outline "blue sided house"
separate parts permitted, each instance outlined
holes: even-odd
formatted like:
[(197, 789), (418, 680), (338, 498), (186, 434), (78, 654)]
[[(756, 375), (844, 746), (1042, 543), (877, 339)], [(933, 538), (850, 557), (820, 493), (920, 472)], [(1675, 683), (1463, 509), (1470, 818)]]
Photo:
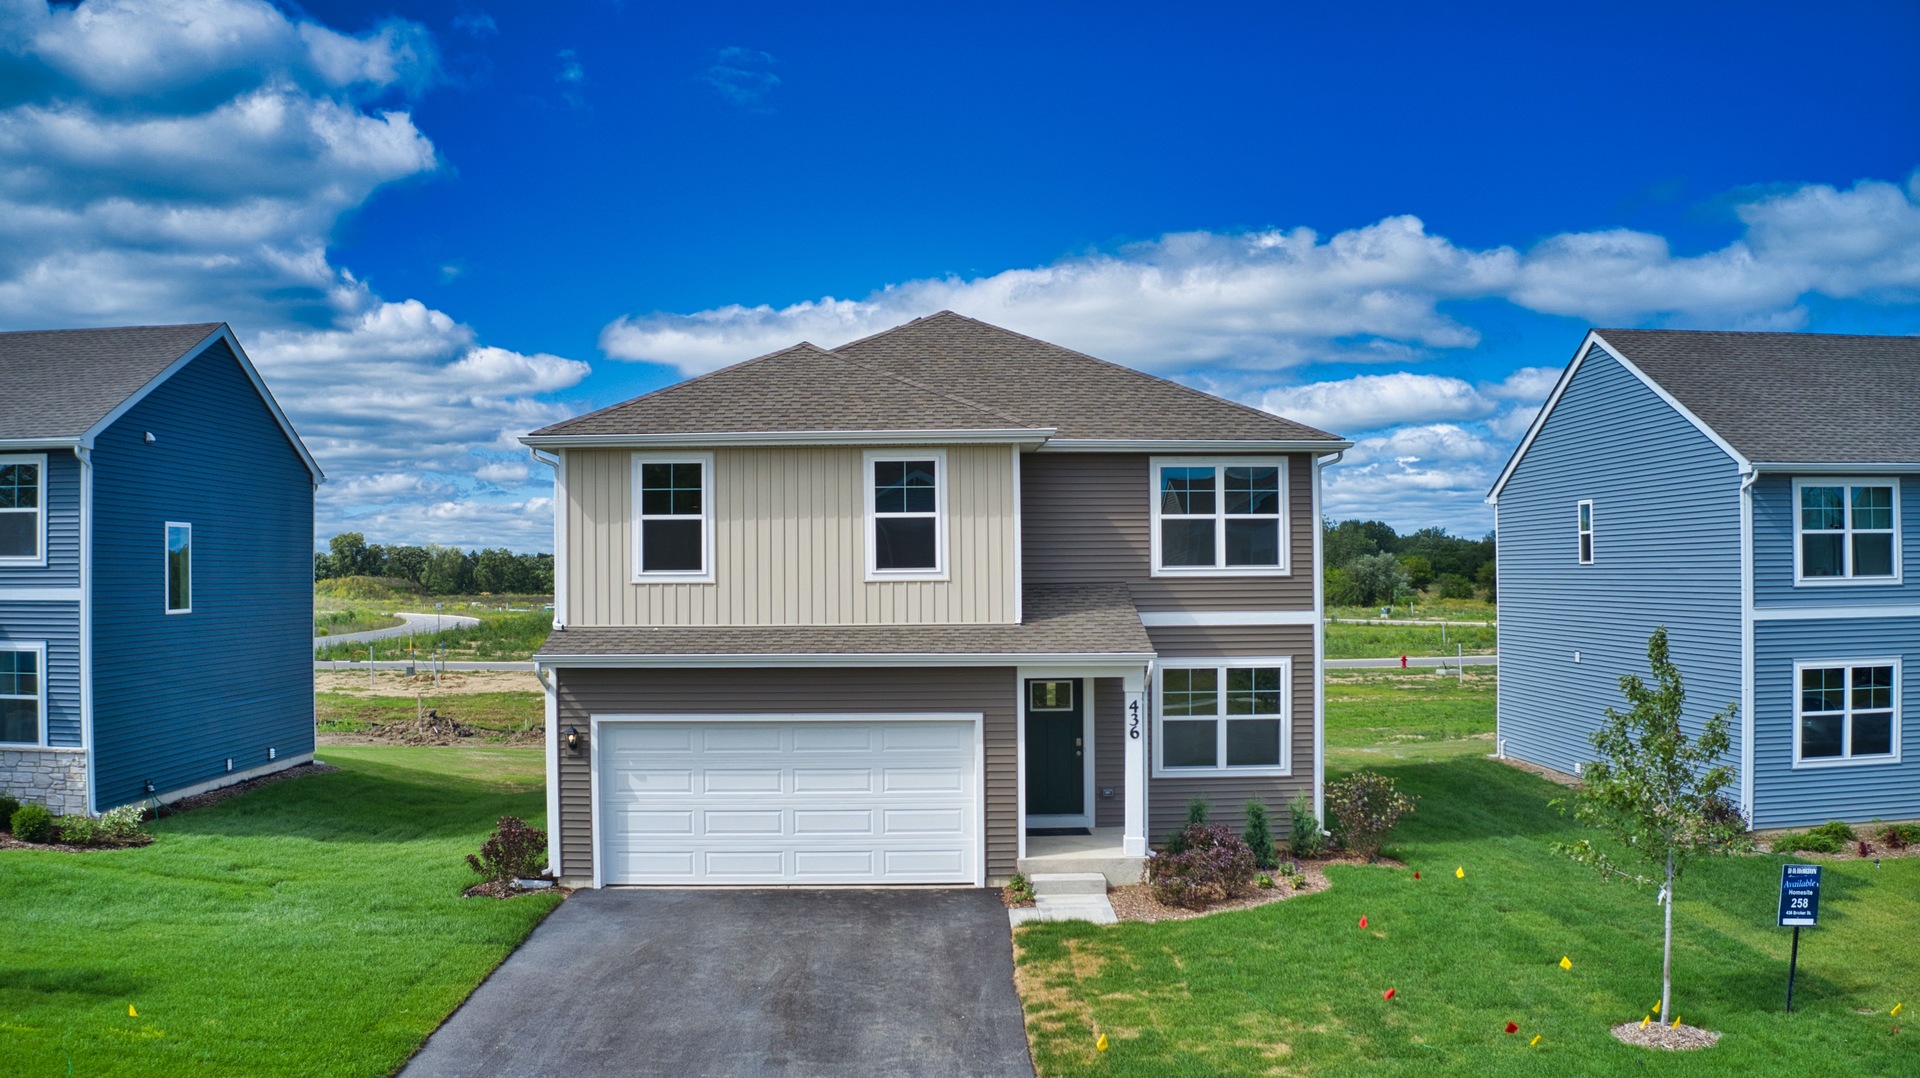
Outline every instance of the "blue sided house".
[(1734, 751), (1741, 805), (1756, 830), (1847, 821), (1920, 819), (1920, 759), (1906, 700), (1904, 673), (1920, 663), (1920, 338), (1731, 332), (1596, 330), (1588, 335), (1491, 491), (1498, 537), (1500, 623), (1498, 746), (1505, 755), (1573, 774), (1594, 754), (1588, 738), (1606, 706), (1625, 707), (1617, 679), (1628, 672), (1650, 678), (1644, 646), (1656, 626), (1667, 626), (1672, 655), (1686, 680), (1688, 721), (1695, 730), (1713, 711), (1738, 703)]
[(195, 325), (0, 333), (0, 566), (0, 792), (68, 814), (95, 813), (130, 802), (182, 797), (310, 760), (314, 749), (311, 573), (314, 491), (323, 476), (227, 326)]

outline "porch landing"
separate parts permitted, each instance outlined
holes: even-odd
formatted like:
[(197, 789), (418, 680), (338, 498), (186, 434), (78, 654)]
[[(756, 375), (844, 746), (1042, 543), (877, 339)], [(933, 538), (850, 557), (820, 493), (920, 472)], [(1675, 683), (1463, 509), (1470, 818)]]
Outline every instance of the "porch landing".
[(1119, 827), (1093, 828), (1090, 834), (1041, 836), (1029, 834), (1026, 839), (1027, 855), (1019, 859), (1016, 868), (1029, 878), (1038, 873), (1101, 873), (1111, 887), (1138, 883), (1145, 858), (1123, 854), (1123, 829)]

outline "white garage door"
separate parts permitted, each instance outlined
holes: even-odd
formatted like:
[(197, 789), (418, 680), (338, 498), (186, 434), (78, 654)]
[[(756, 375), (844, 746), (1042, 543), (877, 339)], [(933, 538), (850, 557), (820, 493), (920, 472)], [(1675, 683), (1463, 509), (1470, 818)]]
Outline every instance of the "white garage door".
[(861, 719), (642, 721), (599, 721), (598, 767), (601, 882), (609, 884), (884, 884), (977, 882), (980, 851), (976, 721), (944, 716), (938, 719)]

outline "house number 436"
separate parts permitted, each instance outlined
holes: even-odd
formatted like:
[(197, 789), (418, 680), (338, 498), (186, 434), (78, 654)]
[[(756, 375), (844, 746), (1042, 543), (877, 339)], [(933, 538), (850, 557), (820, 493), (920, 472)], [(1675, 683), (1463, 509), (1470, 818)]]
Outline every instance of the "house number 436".
[(1133, 739), (1141, 738), (1140, 725), (1140, 700), (1129, 701), (1128, 707), (1129, 717), (1129, 723), (1128, 738)]

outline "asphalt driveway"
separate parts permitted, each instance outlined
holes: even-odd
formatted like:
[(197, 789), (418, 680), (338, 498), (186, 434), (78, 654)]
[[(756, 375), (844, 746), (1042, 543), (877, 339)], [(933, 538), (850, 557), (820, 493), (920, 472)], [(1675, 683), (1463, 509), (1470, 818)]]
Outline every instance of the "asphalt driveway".
[(1009, 921), (996, 892), (989, 890), (799, 890), (610, 889), (579, 892), (559, 907), (435, 1034), (402, 1073), (403, 1078), (488, 1075), (642, 1075), (1033, 1076), (1012, 969)]

